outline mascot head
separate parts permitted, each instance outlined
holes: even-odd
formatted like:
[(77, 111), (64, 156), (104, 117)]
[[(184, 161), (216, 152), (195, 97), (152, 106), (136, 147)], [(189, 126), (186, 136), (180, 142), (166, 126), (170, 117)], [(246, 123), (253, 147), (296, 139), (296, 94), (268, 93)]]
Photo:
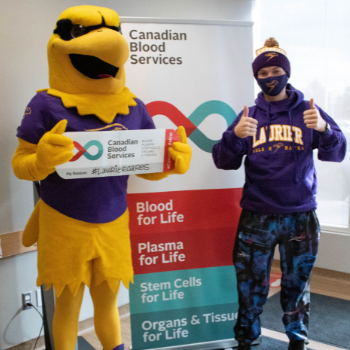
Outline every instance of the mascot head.
[(78, 6), (69, 8), (62, 13), (57, 21), (55, 30), (48, 43), (49, 82), (50, 88), (71, 94), (112, 94), (122, 91), (125, 86), (125, 74), (124, 65), (129, 56), (129, 50), (127, 42), (121, 32), (120, 20), (118, 14), (110, 9), (93, 6)]

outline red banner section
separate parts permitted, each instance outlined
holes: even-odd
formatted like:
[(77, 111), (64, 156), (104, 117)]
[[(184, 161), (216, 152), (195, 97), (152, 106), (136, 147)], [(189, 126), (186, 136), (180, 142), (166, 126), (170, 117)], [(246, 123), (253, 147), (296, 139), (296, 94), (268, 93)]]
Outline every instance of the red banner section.
[(239, 205), (242, 189), (218, 189), (214, 190), (181, 191), (160, 193), (132, 194), (128, 195), (128, 204), (130, 212), (130, 224), (133, 259), (135, 274), (142, 274), (178, 270), (193, 269), (232, 265), (232, 252), (241, 209)]
[(195, 231), (186, 231), (166, 233), (162, 235), (146, 234), (132, 235), (132, 253), (134, 270), (135, 274), (142, 274), (178, 270), (193, 269), (232, 265), (232, 255), (237, 226), (236, 227), (226, 228)]
[(225, 189), (182, 191), (136, 194), (128, 194), (128, 206), (130, 213), (130, 226), (131, 234), (164, 234), (164, 232), (195, 231), (214, 229), (219, 233), (221, 228), (236, 228), (239, 218), (241, 210), (239, 204), (242, 194), (242, 188), (235, 189)]

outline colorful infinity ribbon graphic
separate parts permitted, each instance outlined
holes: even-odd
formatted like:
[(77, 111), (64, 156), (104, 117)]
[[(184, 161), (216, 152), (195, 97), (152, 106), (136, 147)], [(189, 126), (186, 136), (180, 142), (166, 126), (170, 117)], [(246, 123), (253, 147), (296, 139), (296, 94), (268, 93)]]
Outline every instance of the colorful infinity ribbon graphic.
[(161, 101), (157, 101), (151, 102), (146, 105), (148, 111), (152, 117), (159, 115), (163, 115), (167, 117), (177, 126), (183, 126), (186, 131), (187, 137), (191, 139), (199, 148), (206, 152), (211, 153), (212, 151), (212, 147), (220, 140), (214, 140), (210, 139), (197, 128), (210, 114), (218, 114), (224, 117), (227, 123), (227, 126), (231, 125), (237, 115), (233, 109), (227, 104), (218, 100), (212, 100), (204, 103), (197, 107), (188, 118), (178, 109), (173, 105), (167, 102)]
[[(73, 162), (77, 160), (82, 156), (84, 155), (87, 159), (92, 160), (96, 160), (100, 158), (102, 156), (103, 152), (103, 147), (101, 143), (99, 141), (95, 140), (91, 140), (84, 145), (84, 147), (80, 145), (77, 141), (73, 141), (73, 143), (75, 147), (78, 151), (69, 162)], [(92, 146), (97, 146), (99, 152), (95, 155), (91, 155), (88, 151), (88, 149)]]

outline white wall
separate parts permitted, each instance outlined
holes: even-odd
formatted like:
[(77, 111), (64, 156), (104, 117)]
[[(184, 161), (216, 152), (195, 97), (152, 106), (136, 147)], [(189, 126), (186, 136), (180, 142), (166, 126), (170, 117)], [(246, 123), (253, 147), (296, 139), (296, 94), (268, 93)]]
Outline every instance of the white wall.
[[(0, 114), (1, 130), (0, 144), (1, 152), (0, 183), (0, 234), (22, 230), (27, 222), (33, 208), (32, 183), (15, 179), (11, 167), (11, 158), (17, 145), (16, 130), (20, 123), (26, 106), (37, 89), (48, 87), (48, 73), (46, 55), (46, 45), (59, 15), (65, 9), (71, 6), (87, 4), (103, 6), (115, 9), (120, 16), (141, 17), (156, 17), (181, 19), (232, 20), (251, 21), (253, 1), (247, 0), (124, 0), (117, 1), (101, 0), (97, 2), (77, 0), (73, 2), (66, 0), (57, 1), (39, 0), (34, 1), (12, 0), (2, 0), (2, 18), (0, 22), (0, 44), (1, 50), (0, 61), (2, 84), (0, 98), (1, 110)], [(21, 292), (35, 291), (36, 269), (36, 251), (21, 256), (0, 260), (0, 349), (6, 349), (37, 336), (41, 326), (41, 320), (34, 310), (21, 311)], [(93, 316), (91, 299), (87, 295), (82, 308), (81, 319), (85, 319)], [(128, 294), (123, 287), (117, 304), (122, 305), (128, 302)]]

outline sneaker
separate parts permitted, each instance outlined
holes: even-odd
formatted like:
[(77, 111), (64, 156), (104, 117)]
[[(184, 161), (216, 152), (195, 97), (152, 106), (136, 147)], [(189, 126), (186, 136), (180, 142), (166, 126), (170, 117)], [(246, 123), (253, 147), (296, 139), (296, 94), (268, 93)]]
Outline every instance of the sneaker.
[(247, 343), (239, 343), (238, 348), (237, 350), (251, 350), (251, 344)]
[(305, 341), (303, 340), (299, 340), (295, 341), (290, 341), (289, 345), (288, 350), (307, 350), (305, 345)]

